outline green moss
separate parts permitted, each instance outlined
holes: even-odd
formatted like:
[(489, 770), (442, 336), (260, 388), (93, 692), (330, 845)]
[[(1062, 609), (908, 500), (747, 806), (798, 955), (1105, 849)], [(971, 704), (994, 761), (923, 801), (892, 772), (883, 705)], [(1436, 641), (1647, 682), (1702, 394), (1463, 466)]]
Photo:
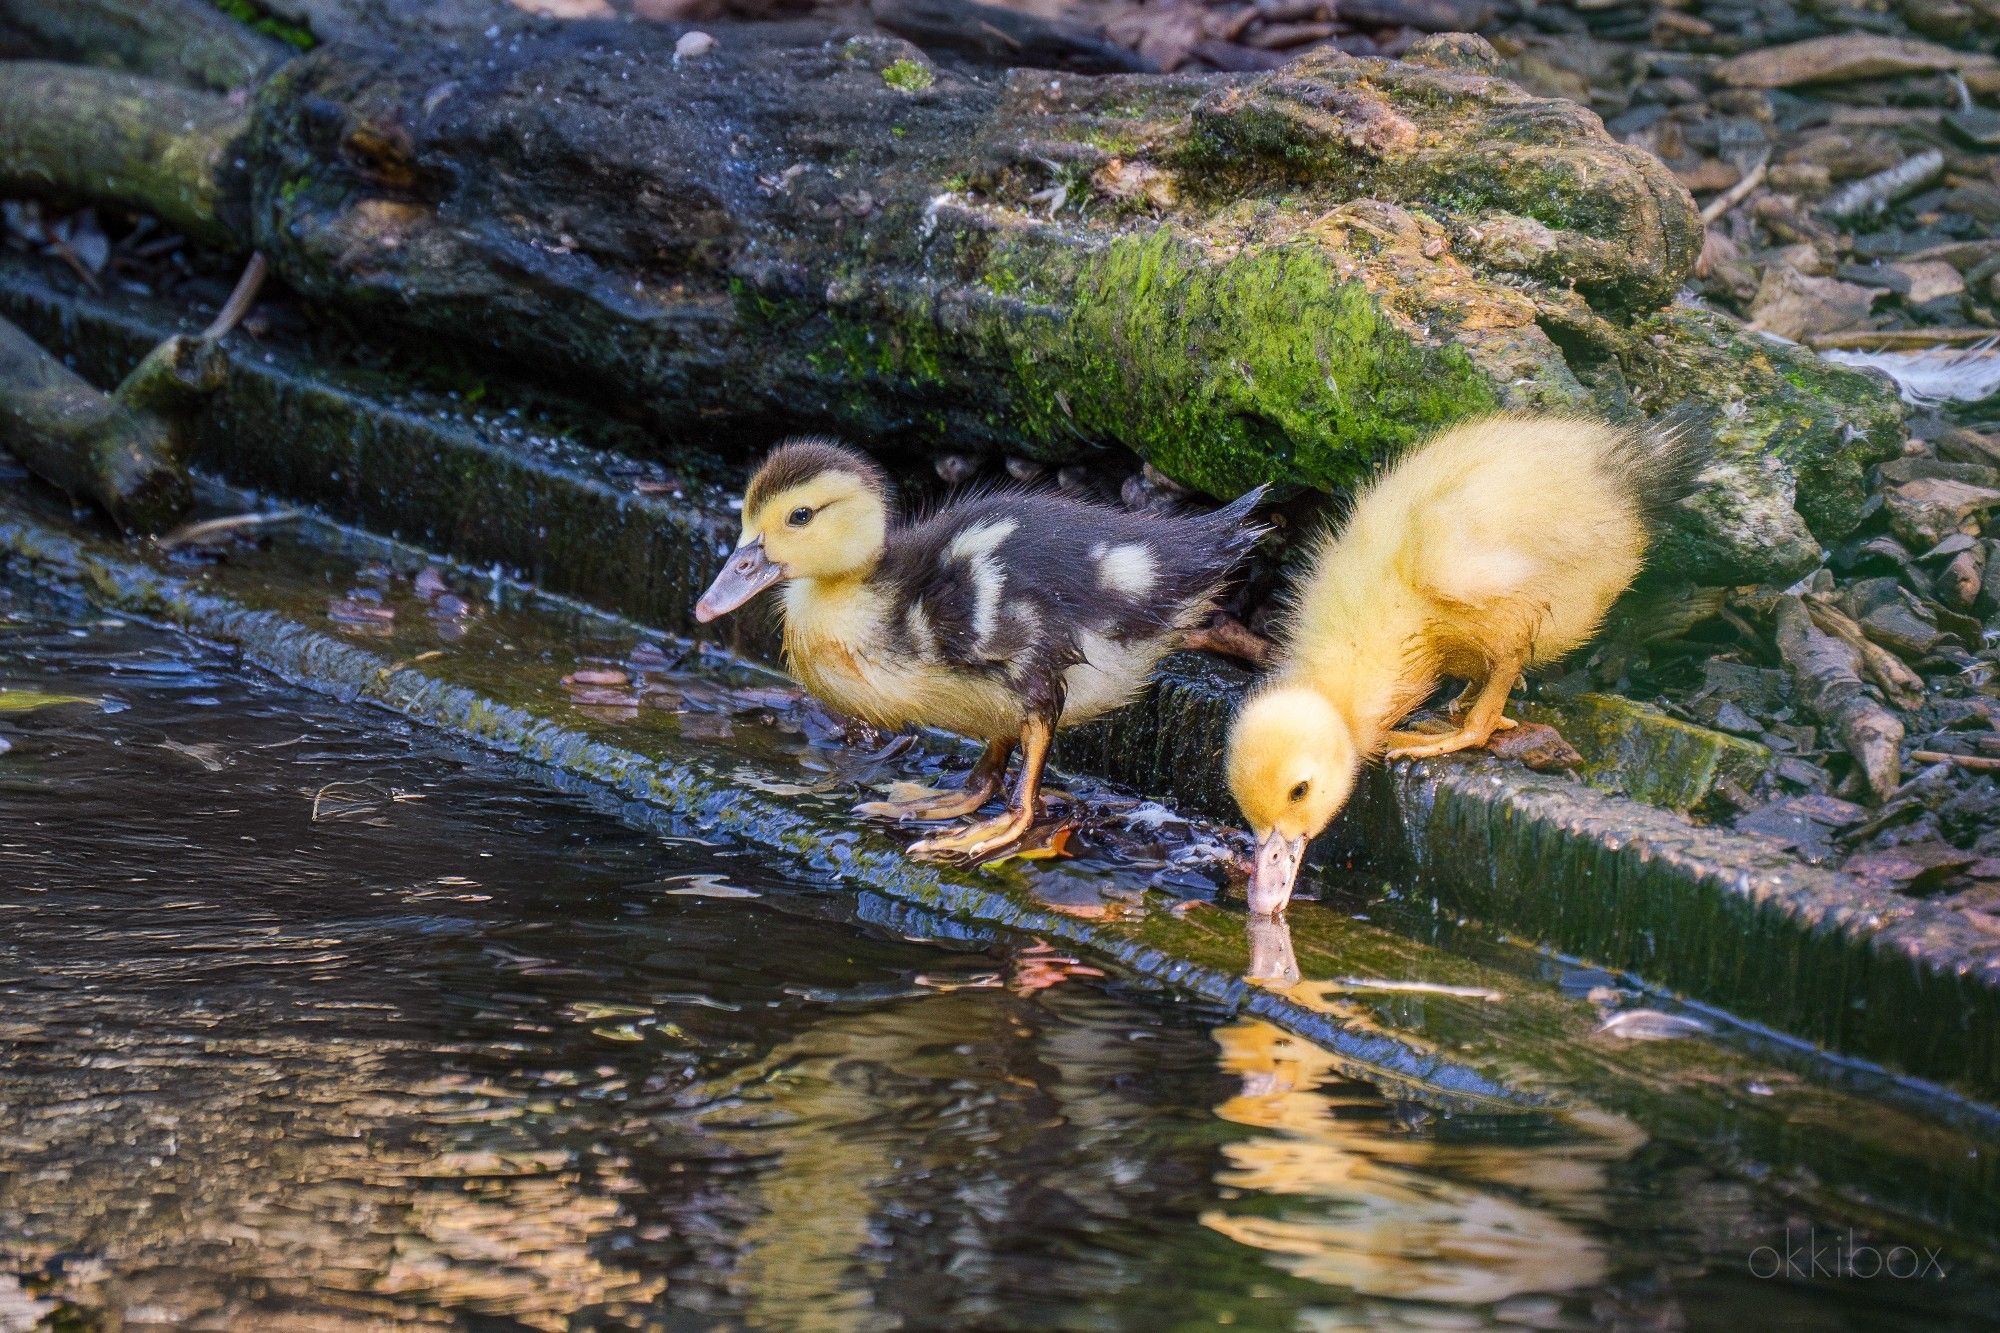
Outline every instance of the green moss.
[(314, 36), (309, 29), (270, 15), (250, 0), (211, 0), (217, 9), (257, 31), (301, 50), (309, 50), (316, 44)]
[(1023, 392), (1020, 427), (1051, 443), (1087, 436), (1124, 439), (1170, 476), (1216, 495), (1233, 495), (1263, 480), (1294, 480), (1328, 490), (1350, 486), (1392, 449), (1437, 427), (1495, 406), (1494, 390), (1459, 348), (1422, 348), (1391, 323), (1361, 284), (1340, 280), (1321, 251), (1307, 245), (1267, 247), (1219, 261), (1164, 230), (1118, 238), (1075, 276), (1068, 318), (1053, 326), (1032, 319), (1003, 333)]
[(1898, 452), (1903, 436), (1903, 408), (1892, 391), (1861, 374), (1825, 362), (1804, 350), (1761, 341), (1719, 316), (1677, 305), (1637, 322), (1626, 372), (1652, 405), (1664, 407), (1690, 397), (1722, 409), (1717, 434), (1726, 448), (1770, 455), (1786, 463), (1797, 480), (1796, 508), (1816, 538), (1829, 543), (1854, 529), (1867, 494), (1866, 469)]
[(1585, 756), (1580, 775), (1595, 787), (1623, 793), (1653, 805), (1685, 812), (1701, 807), (1722, 783), (1752, 790), (1772, 759), (1764, 745), (1677, 719), (1647, 705), (1617, 696), (1589, 693), (1558, 707), (1530, 703), (1521, 708), (1523, 718), (1553, 725)]
[(891, 87), (907, 92), (914, 92), (929, 88), (935, 83), (935, 74), (929, 67), (913, 59), (904, 58), (895, 61), (881, 71), (882, 80)]

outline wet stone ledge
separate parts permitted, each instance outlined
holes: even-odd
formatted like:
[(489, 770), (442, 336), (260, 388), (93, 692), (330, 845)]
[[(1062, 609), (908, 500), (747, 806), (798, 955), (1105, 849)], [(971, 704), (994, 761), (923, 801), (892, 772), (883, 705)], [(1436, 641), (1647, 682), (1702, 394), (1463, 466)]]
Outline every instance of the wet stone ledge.
[[(1587, 786), (1479, 757), (1376, 772), (1319, 851), (1322, 865), (1391, 874), (1444, 913), (1472, 918), (1832, 1048), (2000, 1099), (2000, 970), (1989, 943), (1954, 915), (1801, 863), (1755, 836), (1702, 828), (1670, 812), (1697, 807), (1716, 781), (1739, 779), (1762, 763), (1756, 747), (1622, 700), (1588, 696), (1553, 715), (1585, 752)], [(716, 490), (673, 501), (639, 493), (614, 456), (580, 446), (505, 442), (433, 406), (414, 406), (378, 378), (339, 371), (234, 337), (232, 375), (195, 437), (197, 467), (224, 480), (479, 565), (499, 565), (543, 589), (674, 633), (692, 630), (688, 611), (734, 531), (734, 515)], [(1174, 800), (1186, 810), (1224, 820), (1231, 814), (1217, 756), (1244, 674), (1205, 658), (1170, 658), (1157, 689), (1114, 721), (1064, 736), (1058, 762)], [(139, 300), (75, 296), (19, 263), (0, 263), (0, 311), (64, 354), (94, 382), (112, 382), (176, 324), (159, 306)], [(769, 627), (752, 619), (726, 647), (767, 658)]]

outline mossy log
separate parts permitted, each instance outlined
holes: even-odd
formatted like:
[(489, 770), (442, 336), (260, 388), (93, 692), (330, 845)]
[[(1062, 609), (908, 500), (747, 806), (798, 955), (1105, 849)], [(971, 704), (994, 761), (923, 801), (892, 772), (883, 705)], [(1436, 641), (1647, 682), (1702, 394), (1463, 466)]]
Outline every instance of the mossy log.
[(266, 264), (254, 255), (234, 292), (206, 331), (164, 339), (108, 394), (95, 388), (10, 322), (0, 318), (0, 447), (12, 453), (32, 472), (77, 500), (95, 503), (126, 533), (155, 534), (185, 511), (192, 497), (180, 431), (226, 376), (227, 361), (218, 343), (249, 311), (264, 278)]
[(114, 202), (155, 214), (172, 226), (204, 242), (241, 246), (247, 235), (246, 184), (240, 177), (237, 157), (248, 120), (247, 111), (222, 98), (134, 75), (37, 62), (0, 63), (0, 191)]
[(13, 453), (29, 470), (76, 499), (95, 503), (127, 531), (158, 531), (185, 509), (191, 496), (188, 481), (175, 456), (170, 428), (162, 418), (91, 386), (8, 321), (0, 320), (0, 446)]
[[(1688, 195), (1653, 157), (1612, 141), (1586, 109), (1526, 93), (1493, 74), (1491, 49), (1472, 37), (1430, 38), (1404, 64), (1321, 52), (1259, 76), (1005, 74), (940, 69), (906, 41), (798, 25), (717, 26), (713, 51), (676, 59), (672, 26), (570, 23), (312, 52), (280, 68), (254, 96), (247, 139), (223, 159), (248, 164), (240, 181), (211, 169), (205, 227), (266, 251), (292, 288), (369, 324), (468, 343), (494, 361), (622, 397), (670, 429), (755, 437), (790, 426), (836, 427), (883, 444), (1021, 453), (1059, 462), (1107, 445), (1131, 448), (1172, 478), (1221, 497), (1268, 479), (1337, 491), (1423, 431), (1493, 407), (1656, 413), (1690, 397), (1717, 402), (1731, 461), (1664, 551), (1672, 573), (1730, 582), (1798, 572), (1858, 517), (1862, 469), (1898, 443), (1895, 401), (1855, 375), (1755, 344), (1728, 323), (1665, 309), (1698, 253), (1702, 230)], [(23, 181), (20, 150), (0, 156), (0, 181)], [(0, 117), (15, 103), (0, 69)]]
[(207, 0), (0, 0), (0, 33), (16, 32), (39, 52), (55, 58), (173, 79), (194, 86), (224, 91), (256, 85), (291, 53), (285, 45), (239, 24)]

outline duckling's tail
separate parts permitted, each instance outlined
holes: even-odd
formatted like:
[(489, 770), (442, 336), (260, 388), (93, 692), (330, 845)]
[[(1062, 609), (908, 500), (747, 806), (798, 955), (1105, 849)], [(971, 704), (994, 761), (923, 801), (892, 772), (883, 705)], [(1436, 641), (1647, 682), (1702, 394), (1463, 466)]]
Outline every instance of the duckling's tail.
[(1648, 529), (1656, 531), (1666, 523), (1679, 502), (1699, 489), (1698, 477), (1718, 455), (1713, 433), (1713, 414), (1700, 408), (1682, 406), (1649, 425), (1634, 427), (1622, 433), (1622, 443), (1611, 461), (1637, 505)]
[(1268, 493), (1269, 485), (1260, 484), (1240, 497), (1204, 516), (1204, 522), (1212, 527), (1222, 548), (1228, 552), (1231, 567), (1245, 557), (1268, 530), (1267, 525), (1251, 523), (1251, 517)]

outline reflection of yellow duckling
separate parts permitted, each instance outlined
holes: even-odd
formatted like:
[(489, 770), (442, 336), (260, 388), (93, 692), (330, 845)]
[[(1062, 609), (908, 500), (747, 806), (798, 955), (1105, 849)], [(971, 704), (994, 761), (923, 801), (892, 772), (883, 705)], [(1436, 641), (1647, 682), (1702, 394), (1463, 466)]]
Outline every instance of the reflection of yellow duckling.
[(1262, 487), (1211, 513), (1172, 515), (1127, 512), (1053, 493), (999, 491), (971, 497), (914, 523), (892, 518), (887, 477), (868, 457), (826, 440), (792, 440), (768, 457), (746, 490), (740, 544), (695, 610), (704, 623), (733, 610), (773, 584), (784, 582), (784, 650), (793, 673), (809, 690), (842, 711), (882, 726), (930, 725), (984, 741), (986, 750), (961, 792), (873, 812), (922, 821), (972, 814), (997, 790), (1013, 749), (1023, 750), (1021, 777), (1008, 813), (913, 845), (912, 853), (984, 858), (1020, 838), (1036, 818), (1041, 770), (1055, 732), (1124, 707), (1146, 684), (1156, 664), (1205, 616), (1222, 584), (1259, 535), (1247, 522)]
[[(1249, 896), (1252, 911), (1277, 911), (1287, 903), (1306, 846), (1346, 804), (1363, 763), (1386, 749), (1390, 758), (1434, 756), (1483, 745), (1507, 722), (1503, 705), (1525, 666), (1556, 660), (1588, 638), (1640, 569), (1651, 523), (1686, 494), (1709, 456), (1706, 433), (1685, 422), (1649, 432), (1579, 419), (1493, 417), (1452, 428), (1409, 453), (1357, 497), (1347, 523), (1322, 546), (1292, 615), (1275, 678), (1246, 703), (1233, 726), (1227, 759), (1231, 789), (1260, 843)], [(1442, 737), (1389, 730), (1430, 694), (1443, 675), (1468, 679), (1459, 730)]]
[[(1487, 1304), (1519, 1293), (1567, 1291), (1602, 1280), (1606, 1266), (1599, 1244), (1547, 1206), (1524, 1203), (1463, 1181), (1501, 1181), (1571, 1207), (1603, 1190), (1602, 1166), (1590, 1161), (1586, 1178), (1567, 1172), (1552, 1182), (1538, 1181), (1535, 1170), (1554, 1159), (1549, 1146), (1459, 1149), (1385, 1128), (1378, 1116), (1346, 1114), (1336, 1090), (1345, 1082), (1328, 1052), (1267, 1023), (1252, 1020), (1217, 1029), (1224, 1068), (1242, 1078), (1242, 1091), (1216, 1108), (1220, 1118), (1267, 1132), (1225, 1146), (1229, 1166), (1219, 1183), (1249, 1191), (1313, 1201), (1281, 1212), (1212, 1210), (1201, 1219), (1213, 1230), (1276, 1256), (1276, 1264), (1298, 1276), (1371, 1295), (1471, 1304)], [(1624, 1138), (1565, 1152), (1576, 1157), (1621, 1157), (1640, 1140)], [(1374, 1094), (1358, 1091), (1354, 1100), (1375, 1107)]]

